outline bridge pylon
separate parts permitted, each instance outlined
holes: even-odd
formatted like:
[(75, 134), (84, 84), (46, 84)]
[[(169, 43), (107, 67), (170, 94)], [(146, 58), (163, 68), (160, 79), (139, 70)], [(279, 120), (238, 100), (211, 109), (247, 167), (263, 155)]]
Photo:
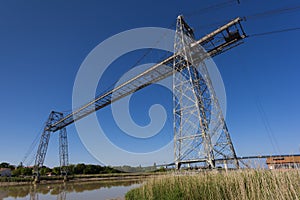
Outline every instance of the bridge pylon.
[(182, 164), (197, 162), (204, 162), (208, 168), (216, 168), (216, 160), (225, 159), (229, 159), (233, 160), (233, 166), (237, 168), (239, 167), (238, 161), (226, 124), (224, 117), (210, 78), (205, 61), (208, 56), (207, 52), (198, 44), (195, 41), (193, 29), (185, 22), (182, 16), (178, 16), (176, 26), (176, 30), (174, 46), (174, 54), (181, 55), (174, 59), (173, 66), (173, 97), (174, 135), (174, 151), (176, 167), (179, 169)]
[[(40, 168), (43, 166), (50, 138), (51, 133), (55, 132), (57, 130), (53, 130), (52, 124), (59, 122), (63, 117), (63, 113), (52, 111), (51, 112), (44, 126), (44, 127), (40, 140), (36, 155), (34, 169), (35, 182), (38, 183), (40, 179)], [(65, 177), (65, 180), (67, 180), (68, 168), (68, 147), (67, 134), (66, 127), (63, 127), (63, 128), (59, 130), (59, 147), (60, 165), (61, 175)]]

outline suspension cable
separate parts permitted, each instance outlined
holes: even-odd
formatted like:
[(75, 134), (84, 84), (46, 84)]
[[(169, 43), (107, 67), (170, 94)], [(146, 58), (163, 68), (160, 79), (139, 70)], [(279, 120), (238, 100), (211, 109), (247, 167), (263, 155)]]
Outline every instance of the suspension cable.
[(262, 36), (274, 34), (279, 33), (288, 32), (295, 31), (299, 31), (300, 29), (300, 27), (296, 27), (292, 28), (282, 29), (276, 30), (265, 32), (259, 33), (249, 34), (248, 37), (253, 37)]
[[(256, 20), (261, 18), (273, 16), (283, 14), (285, 14), (298, 11), (299, 9), (300, 11), (300, 5), (297, 5), (292, 7), (288, 7), (277, 9), (269, 10), (262, 12), (256, 13), (251, 15), (247, 15), (243, 17), (241, 18), (246, 21), (251, 20)], [(225, 23), (229, 21), (231, 19), (226, 19), (228, 20), (222, 20), (207, 24), (201, 26), (198, 28), (203, 28), (216, 26), (220, 26), (220, 25)]]
[(44, 127), (44, 123), (43, 125), (37, 133), (34, 140), (33, 141), (26, 152), (21, 162), (21, 163), (25, 163), (26, 160), (27, 162), (28, 157), (32, 154), (33, 150), (37, 147), (38, 140), (39, 142), (40, 135)]

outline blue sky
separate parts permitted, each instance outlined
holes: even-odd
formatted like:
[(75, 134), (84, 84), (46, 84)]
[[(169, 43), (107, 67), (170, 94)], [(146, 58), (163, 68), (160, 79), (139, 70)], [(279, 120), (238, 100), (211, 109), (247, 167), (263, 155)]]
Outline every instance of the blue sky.
[[(186, 15), (186, 20), (195, 30), (197, 39), (222, 24), (217, 23), (214, 27), (207, 25), (241, 16), (247, 16), (275, 9), (300, 6), (297, 0), (275, 1), (241, 0), (241, 4), (231, 3), (223, 8), (202, 10), (202, 9), (223, 1), (150, 1), (48, 1), (18, 1), (12, 0), (0, 2), (0, 89), (1, 93), (0, 104), (0, 135), (0, 160), (18, 164), (23, 158), (30, 145), (42, 127), (51, 110), (70, 111), (72, 102), (72, 90), (76, 74), (83, 60), (94, 47), (109, 37), (123, 31), (140, 27), (157, 27), (172, 28), (178, 14)], [(258, 37), (249, 37), (242, 45), (214, 58), (223, 78), (227, 94), (227, 114), (226, 119), (237, 154), (241, 156), (263, 154), (282, 154), (299, 153), (300, 148), (299, 139), (300, 108), (299, 79), (300, 70), (299, 63), (300, 30)], [(294, 27), (299, 27), (300, 11), (296, 11), (250, 19), (242, 23), (245, 31), (248, 35), (269, 31)], [(133, 118), (140, 125), (149, 123), (147, 107), (153, 103), (166, 104), (167, 111), (171, 111), (170, 93), (165, 92), (161, 87), (151, 88), (135, 94), (130, 106)], [(99, 163), (87, 151), (81, 142), (73, 125), (68, 127), (70, 163)], [(52, 134), (45, 164), (50, 166), (58, 165), (58, 134)], [(109, 107), (97, 112), (99, 120), (104, 119), (106, 128), (116, 134), (120, 134), (112, 121)], [(124, 71), (128, 70), (144, 52), (137, 52), (127, 56), (122, 62)], [(120, 75), (112, 71), (107, 73), (107, 81), (99, 84), (99, 92), (114, 83)], [(172, 120), (167, 120), (164, 130), (165, 136), (171, 138)], [(277, 145), (272, 145), (270, 136), (277, 141)], [(155, 57), (145, 61), (154, 61)]]

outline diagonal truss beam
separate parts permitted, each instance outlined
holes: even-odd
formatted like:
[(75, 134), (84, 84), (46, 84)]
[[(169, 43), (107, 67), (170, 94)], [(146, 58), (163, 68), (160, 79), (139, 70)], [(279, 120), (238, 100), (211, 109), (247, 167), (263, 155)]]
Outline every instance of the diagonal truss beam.
[[(167, 77), (172, 75), (182, 69), (173, 70), (173, 66), (174, 60), (182, 60), (179, 52), (156, 64), (140, 74), (133, 78), (109, 91), (98, 96), (97, 98), (78, 109), (67, 115), (63, 118), (52, 124), (48, 126), (46, 131), (54, 132), (60, 130), (78, 120), (120, 99), (145, 87), (149, 85), (157, 82)], [(207, 52), (201, 56), (200, 61), (203, 61), (207, 58), (215, 56), (224, 52), (242, 43), (242, 41), (246, 36), (240, 23), (242, 18), (236, 18), (225, 25), (205, 36), (199, 40), (189, 45), (192, 48), (200, 44)], [(185, 64), (180, 66), (186, 66)]]

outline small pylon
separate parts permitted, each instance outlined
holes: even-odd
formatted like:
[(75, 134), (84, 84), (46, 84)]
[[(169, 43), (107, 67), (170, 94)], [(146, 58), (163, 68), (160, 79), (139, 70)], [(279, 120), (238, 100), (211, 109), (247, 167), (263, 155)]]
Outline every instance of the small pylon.
[[(52, 123), (53, 124), (57, 122), (63, 118), (63, 113), (52, 111), (49, 116), (45, 124), (41, 137), (35, 160), (34, 170), (35, 182), (39, 183), (40, 175), (39, 169), (43, 166), (47, 150), (50, 137), (50, 134), (53, 133), (52, 127)], [(65, 127), (60, 130), (59, 137), (59, 150), (60, 160), (61, 174), (65, 176), (66, 177), (67, 176), (68, 162), (68, 145), (66, 128)]]

